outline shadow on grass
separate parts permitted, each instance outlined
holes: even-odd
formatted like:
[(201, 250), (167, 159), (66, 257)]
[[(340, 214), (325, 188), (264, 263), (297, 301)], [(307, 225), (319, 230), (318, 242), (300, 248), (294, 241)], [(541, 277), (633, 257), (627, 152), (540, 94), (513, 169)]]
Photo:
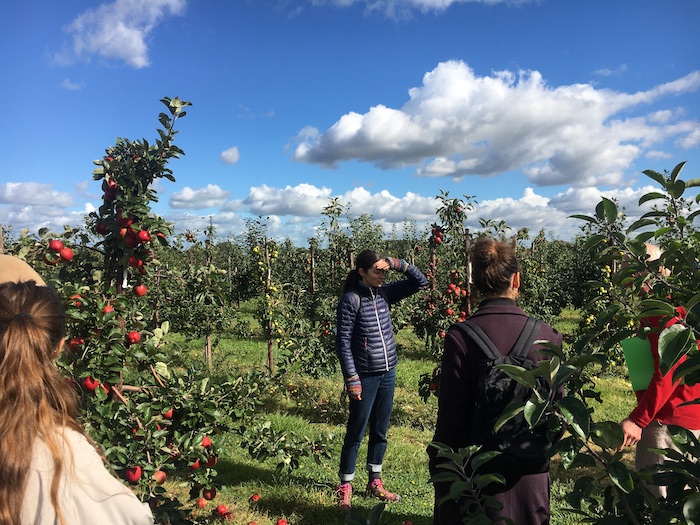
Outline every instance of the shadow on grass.
[[(321, 482), (316, 479), (294, 473), (290, 474), (278, 472), (273, 468), (225, 460), (219, 462), (217, 466), (219, 474), (216, 481), (226, 486), (244, 485), (253, 482), (262, 486), (274, 486), (287, 485), (289, 497), (271, 492), (265, 495), (257, 502), (251, 503), (258, 512), (266, 513), (270, 516), (293, 517), (293, 523), (315, 525), (343, 525), (347, 515), (335, 505), (335, 481), (328, 480)], [(430, 525), (433, 521), (428, 517), (401, 511), (402, 502), (387, 505), (380, 521), (380, 525), (399, 525), (407, 521), (417, 525)], [(355, 489), (353, 513), (366, 518), (371, 509), (377, 504), (378, 500), (365, 496), (362, 489)], [(295, 496), (299, 491), (306, 492), (316, 491), (326, 494), (322, 498), (330, 503), (316, 502)], [(286, 478), (284, 482), (280, 483), (281, 476)]]

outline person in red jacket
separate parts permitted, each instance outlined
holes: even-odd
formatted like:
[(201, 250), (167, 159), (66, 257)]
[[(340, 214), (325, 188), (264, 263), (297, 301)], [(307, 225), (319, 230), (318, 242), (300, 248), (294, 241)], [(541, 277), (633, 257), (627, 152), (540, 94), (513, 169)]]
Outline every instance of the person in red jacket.
[[(668, 429), (669, 425), (679, 426), (694, 432), (695, 436), (700, 438), (700, 404), (683, 405), (684, 403), (700, 398), (700, 384), (688, 385), (680, 381), (673, 382), (673, 372), (683, 362), (684, 358), (665, 374), (660, 371), (658, 346), (659, 335), (662, 330), (685, 320), (687, 313), (683, 307), (676, 307), (676, 316), (666, 320), (661, 327), (662, 317), (652, 317), (644, 319), (641, 324), (652, 328), (648, 335), (654, 366), (654, 371), (647, 389), (635, 392), (638, 404), (621, 423), (624, 438), (622, 447), (636, 445), (636, 454), (635, 461), (637, 470), (650, 465), (663, 464), (666, 457), (649, 449), (676, 449)], [(658, 497), (666, 497), (667, 486), (648, 485), (648, 489)], [(647, 245), (647, 252), (651, 261), (658, 259), (662, 253), (655, 245)], [(661, 266), (660, 273), (668, 275), (668, 271)]]

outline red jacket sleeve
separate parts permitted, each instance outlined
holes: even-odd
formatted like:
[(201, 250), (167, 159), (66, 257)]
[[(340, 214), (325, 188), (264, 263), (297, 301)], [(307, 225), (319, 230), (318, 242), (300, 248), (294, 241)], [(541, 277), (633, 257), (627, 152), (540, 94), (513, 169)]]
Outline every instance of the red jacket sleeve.
[[(661, 374), (658, 347), (659, 333), (660, 317), (653, 317), (644, 321), (645, 325), (650, 326), (653, 330), (648, 334), (654, 365), (654, 371), (647, 389), (637, 393), (638, 405), (630, 414), (629, 418), (639, 426), (643, 428), (653, 421), (659, 419), (660, 413), (665, 412), (673, 408), (668, 406), (674, 395), (680, 381), (672, 382), (673, 372), (686, 358), (682, 358), (665, 376)], [(681, 321), (685, 311), (679, 307), (677, 316), (668, 320), (663, 328), (667, 328)]]

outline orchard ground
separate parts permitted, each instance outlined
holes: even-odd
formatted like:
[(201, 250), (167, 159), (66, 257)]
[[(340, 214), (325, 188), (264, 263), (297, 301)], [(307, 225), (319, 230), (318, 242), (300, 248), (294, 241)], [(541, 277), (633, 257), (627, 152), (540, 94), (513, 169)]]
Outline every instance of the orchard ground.
[[(342, 381), (339, 373), (332, 377), (313, 378), (286, 374), (270, 391), (263, 407), (274, 430), (310, 436), (329, 433), (335, 436), (329, 449), (330, 456), (317, 463), (311, 457), (303, 458), (298, 469), (276, 471), (277, 460), (256, 461), (239, 444), (239, 437), (233, 433), (216, 437), (221, 452), (217, 466), (220, 486), (216, 496), (203, 510), (197, 509), (194, 514), (209, 515), (220, 505), (226, 505), (233, 517), (228, 523), (246, 525), (252, 522), (261, 525), (276, 524), (279, 518), (286, 519), (290, 525), (338, 525), (344, 523), (345, 514), (335, 507), (338, 460), (342, 443), (346, 413), (345, 403), (341, 399)], [(435, 364), (425, 353), (422, 342), (408, 329), (398, 333), (401, 357), (397, 370), (397, 389), (385, 465), (384, 481), (388, 489), (401, 493), (402, 501), (388, 506), (379, 522), (384, 525), (399, 525), (405, 522), (421, 525), (432, 524), (433, 491), (428, 479), (426, 448), (432, 437), (438, 401), (432, 395), (426, 404), (418, 395), (417, 386), (420, 375), (432, 371)], [(214, 350), (214, 373), (246, 373), (252, 368), (267, 370), (267, 347), (261, 338), (240, 339), (223, 337)], [(604, 373), (596, 378), (604, 403), (596, 408), (595, 415), (598, 420), (618, 421), (625, 417), (634, 405), (634, 397), (624, 369), (618, 365), (615, 369)], [(575, 479), (583, 475), (581, 469), (566, 472), (555, 457), (552, 466), (552, 525), (573, 525), (581, 522), (577, 516), (567, 511), (564, 496), (571, 491)], [(363, 496), (366, 475), (364, 471), (366, 437), (360, 452), (353, 502), (354, 512), (365, 518), (377, 501)], [(202, 340), (186, 341), (181, 334), (177, 336), (187, 346), (192, 363), (203, 364)], [(567, 334), (577, 323), (576, 312), (564, 312), (557, 328)], [(168, 481), (164, 486), (171, 491), (178, 491), (177, 481)], [(627, 451), (624, 460), (630, 465), (633, 461), (633, 452)]]

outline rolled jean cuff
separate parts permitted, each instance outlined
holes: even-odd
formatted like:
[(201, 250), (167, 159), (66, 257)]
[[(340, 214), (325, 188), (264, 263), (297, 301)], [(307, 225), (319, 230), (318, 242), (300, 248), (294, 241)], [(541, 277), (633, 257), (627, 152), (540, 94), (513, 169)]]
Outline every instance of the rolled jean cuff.
[(367, 464), (367, 471), (371, 473), (381, 473), (382, 471), (382, 464), (377, 465), (375, 464)]
[(354, 479), (355, 473), (345, 473), (339, 472), (339, 477), (341, 482), (343, 482), (343, 483), (352, 481)]

